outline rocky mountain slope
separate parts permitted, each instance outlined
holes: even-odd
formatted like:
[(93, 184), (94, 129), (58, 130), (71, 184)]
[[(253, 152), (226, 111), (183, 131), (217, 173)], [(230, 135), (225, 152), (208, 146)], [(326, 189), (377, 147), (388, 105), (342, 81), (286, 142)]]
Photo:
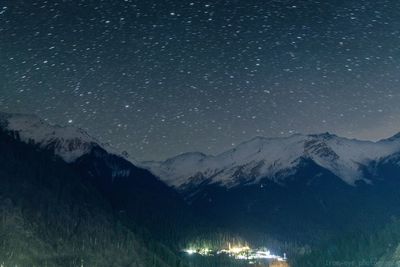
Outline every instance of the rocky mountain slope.
[(299, 134), (284, 138), (268, 138), (258, 137), (243, 143), (230, 150), (215, 156), (210, 156), (200, 153), (189, 153), (180, 155), (162, 162), (144, 162), (142, 166), (147, 168), (170, 185), (179, 189), (183, 189), (189, 184), (200, 184), (206, 182), (210, 184), (219, 184), (225, 187), (230, 188), (243, 184), (250, 184), (259, 183), (261, 179), (267, 178), (272, 181), (279, 183), (285, 183), (285, 177), (290, 176), (300, 164), (302, 159), (308, 159), (337, 176), (349, 185), (353, 185), (358, 181), (370, 182), (363, 172), (370, 164), (400, 151), (400, 140), (398, 136), (376, 142), (355, 140), (339, 137), (332, 134), (327, 133), (314, 135), (303, 135)]

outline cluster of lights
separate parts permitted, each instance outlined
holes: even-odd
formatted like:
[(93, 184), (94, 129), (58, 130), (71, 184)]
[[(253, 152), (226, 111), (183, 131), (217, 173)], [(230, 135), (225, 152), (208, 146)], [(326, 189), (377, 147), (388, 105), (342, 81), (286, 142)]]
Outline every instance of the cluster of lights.
[(235, 259), (242, 260), (250, 260), (267, 259), (281, 261), (286, 261), (286, 254), (282, 257), (277, 255), (272, 254), (270, 251), (264, 248), (257, 249), (253, 249), (248, 246), (232, 246), (229, 244), (227, 249), (216, 250), (214, 251), (208, 248), (198, 248), (194, 249), (194, 248), (184, 250), (188, 255), (197, 254), (203, 256), (212, 256), (221, 254), (225, 254)]
[(213, 251), (211, 249), (207, 248), (199, 248), (195, 249), (191, 248), (192, 249), (186, 249), (183, 251), (190, 255), (195, 254), (197, 254), (203, 256), (209, 256), (213, 254)]
[(236, 246), (231, 246), (231, 245), (229, 242), (228, 249), (224, 249), (217, 251), (217, 254), (227, 254), (230, 256), (236, 257), (236, 256), (244, 254), (248, 254), (251, 250), (250, 247), (246, 246), (240, 246), (242, 245)]

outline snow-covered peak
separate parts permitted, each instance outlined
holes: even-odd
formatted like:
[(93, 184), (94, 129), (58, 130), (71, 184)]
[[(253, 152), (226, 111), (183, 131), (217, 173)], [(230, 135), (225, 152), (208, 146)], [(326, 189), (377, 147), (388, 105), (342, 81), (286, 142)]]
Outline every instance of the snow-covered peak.
[(273, 138), (257, 137), (243, 143), (232, 149), (215, 156), (207, 156), (203, 154), (195, 153), (183, 154), (163, 162), (144, 163), (142, 166), (146, 167), (155, 174), (172, 186), (179, 188), (193, 182), (200, 183), (207, 179), (211, 180), (211, 183), (220, 183), (228, 187), (234, 186), (240, 183), (254, 183), (265, 177), (278, 181), (284, 178), (285, 174), (291, 173), (299, 163), (302, 158), (307, 158), (324, 168), (330, 171), (351, 185), (363, 178), (360, 167), (367, 164), (371, 161), (387, 156), (400, 151), (400, 142), (386, 140), (377, 142), (354, 140), (340, 137), (327, 133), (312, 135), (304, 135), (298, 134), (282, 138)]
[(143, 167), (157, 174), (158, 177), (162, 177), (168, 184), (178, 185), (186, 183), (187, 178), (193, 176), (195, 170), (197, 170), (201, 164), (202, 160), (209, 160), (213, 156), (208, 156), (202, 153), (194, 152), (189, 152), (177, 156), (173, 158), (169, 159), (164, 162), (147, 161), (140, 164)]
[(56, 125), (52, 125), (34, 115), (0, 113), (0, 127), (8, 131), (18, 133), (20, 139), (24, 142), (37, 144), (41, 147), (53, 150), (55, 154), (59, 156), (69, 163), (90, 152), (93, 147), (99, 144), (97, 140), (90, 136), (83, 129), (68, 126), (66, 127)]

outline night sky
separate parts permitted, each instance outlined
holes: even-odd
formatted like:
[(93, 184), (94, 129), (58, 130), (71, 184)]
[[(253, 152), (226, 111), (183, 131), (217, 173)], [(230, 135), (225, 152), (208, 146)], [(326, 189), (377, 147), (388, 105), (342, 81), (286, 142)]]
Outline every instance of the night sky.
[(389, 136), (400, 130), (400, 0), (319, 0), (271, 0), (267, 1), (239, 0), (228, 1), (138, 0), (1, 0), (0, 8), (0, 111), (34, 113), (53, 123), (82, 127), (92, 135), (140, 160), (161, 159), (188, 151), (198, 151), (215, 154), (258, 135), (271, 137), (288, 135), (298, 132), (305, 133), (332, 132), (340, 135), (365, 139), (377, 139)]

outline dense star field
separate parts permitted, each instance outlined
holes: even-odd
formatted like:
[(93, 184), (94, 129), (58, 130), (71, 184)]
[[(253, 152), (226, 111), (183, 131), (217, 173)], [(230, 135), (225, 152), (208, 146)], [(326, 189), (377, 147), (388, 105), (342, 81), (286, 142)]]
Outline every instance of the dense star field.
[(161, 159), (187, 151), (219, 152), (257, 135), (270, 136), (285, 136), (297, 132), (305, 133), (330, 131), (344, 136), (371, 139), (379, 139), (397, 133), (400, 120), (400, 91), (398, 87), (400, 70), (400, 22), (399, 18), (400, 2), (395, 0), (340, 0), (318, 1), (314, 0), (224, 1), (94, 0), (3, 0), (0, 5), (0, 111), (11, 112), (35, 113), (53, 123), (82, 127), (92, 134), (139, 159)]

